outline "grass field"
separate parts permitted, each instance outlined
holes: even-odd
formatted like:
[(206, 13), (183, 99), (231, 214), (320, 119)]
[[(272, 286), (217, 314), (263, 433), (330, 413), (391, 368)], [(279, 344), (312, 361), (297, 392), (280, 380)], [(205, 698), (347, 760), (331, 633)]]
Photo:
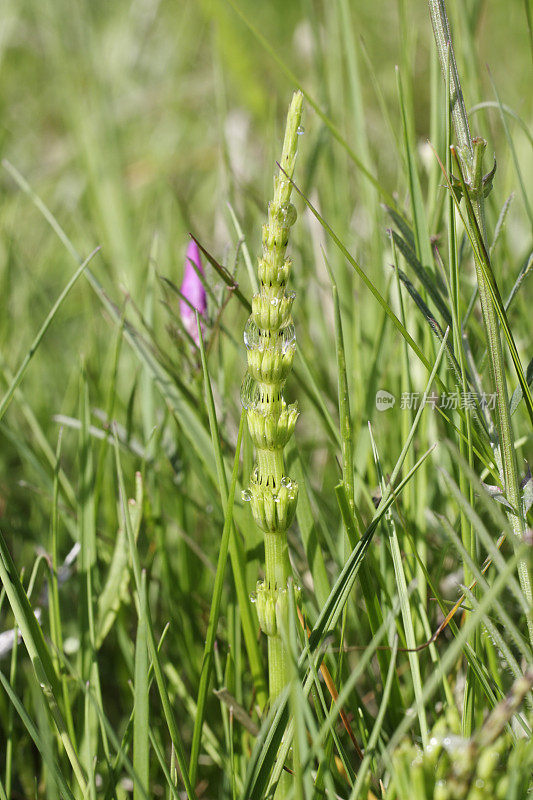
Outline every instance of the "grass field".
[[(449, 2), (448, 11), (464, 106), (458, 101), (452, 50), (435, 44), (428, 5), (421, 0), (345, 0), (255, 3), (250, 0), (73, 0), (3, 0), (0, 12), (0, 192), (0, 800), (150, 798), (364, 798), (368, 800), (521, 800), (533, 795), (533, 608), (531, 584), (533, 533), (533, 312), (533, 137), (533, 7), (530, 0)], [(255, 593), (265, 574), (265, 544), (245, 498), (256, 457), (239, 396), (247, 362), (243, 331), (258, 284), (257, 265), (291, 97), (298, 88), (304, 93), (292, 198), (297, 214), (289, 242), (297, 349), (284, 396), (301, 409), (294, 435), (285, 447), (285, 470), (299, 486), (295, 520), (287, 532), (292, 577), (280, 643), (287, 661), (279, 692), (268, 688), (267, 637), (260, 630)], [(203, 249), (205, 311), (200, 342), (180, 294), (191, 233)]]

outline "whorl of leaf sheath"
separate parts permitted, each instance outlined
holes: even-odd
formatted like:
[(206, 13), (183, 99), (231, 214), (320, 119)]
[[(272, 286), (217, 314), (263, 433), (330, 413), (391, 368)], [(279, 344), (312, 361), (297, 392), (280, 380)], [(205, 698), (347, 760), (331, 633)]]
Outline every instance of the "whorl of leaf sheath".
[[(292, 367), (295, 351), (295, 333), (291, 315), (294, 293), (286, 291), (291, 269), (291, 260), (285, 256), (290, 228), (296, 220), (296, 210), (290, 202), (293, 175), (302, 110), (302, 93), (295, 92), (288, 114), (280, 171), (274, 179), (274, 196), (268, 207), (268, 219), (263, 227), (262, 252), (258, 267), (259, 291), (252, 299), (252, 313), (245, 326), (244, 339), (247, 350), (248, 369), (242, 385), (241, 402), (246, 409), (249, 431), (256, 449), (257, 461), (250, 480), (249, 489), (242, 494), (249, 501), (256, 524), (265, 532), (266, 564), (266, 584), (272, 589), (284, 588), (288, 576), (287, 557), (282, 566), (277, 555), (270, 559), (269, 554), (274, 546), (272, 536), (284, 536), (293, 518), (296, 506), (298, 487), (297, 483), (284, 474), (283, 449), (293, 432), (298, 415), (297, 404), (287, 405), (282, 394), (283, 386)], [(272, 625), (265, 624), (265, 630), (272, 630)]]

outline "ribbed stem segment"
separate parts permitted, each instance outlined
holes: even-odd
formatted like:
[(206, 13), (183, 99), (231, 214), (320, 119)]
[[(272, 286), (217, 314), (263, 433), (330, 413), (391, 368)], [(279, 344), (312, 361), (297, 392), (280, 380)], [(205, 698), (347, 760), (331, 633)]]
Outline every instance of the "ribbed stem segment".
[(283, 449), (279, 448), (274, 450), (257, 450), (257, 464), (260, 475), (269, 479), (273, 489), (279, 489), (284, 473)]
[(277, 532), (273, 533), (265, 533), (265, 582), (268, 587), (272, 589), (285, 588), (291, 572), (288, 550), (287, 537), (285, 532)]

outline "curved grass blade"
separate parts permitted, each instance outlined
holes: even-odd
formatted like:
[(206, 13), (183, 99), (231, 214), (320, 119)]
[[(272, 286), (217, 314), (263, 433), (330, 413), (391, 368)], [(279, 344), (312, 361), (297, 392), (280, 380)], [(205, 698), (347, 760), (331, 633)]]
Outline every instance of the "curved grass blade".
[(63, 797), (67, 800), (75, 800), (74, 795), (63, 774), (55, 761), (49, 759), (49, 749), (43, 746), (40, 734), (35, 724), (31, 719), (26, 709), (14, 692), (9, 683), (0, 670), (0, 682), (21, 720), (29, 735), (34, 742), (43, 759), (54, 778), (58, 786)]
[(267, 786), (269, 777), (277, 756), (289, 719), (289, 709), (288, 702), (290, 694), (290, 687), (288, 684), (278, 697), (262, 725), (251, 755), (241, 796), (242, 800), (258, 800), (263, 797), (264, 790)]
[[(493, 584), (480, 600), (478, 606), (469, 613), (465, 623), (454, 640), (446, 649), (442, 655), (440, 663), (429, 677), (424, 686), (422, 700), (424, 704), (430, 700), (442, 681), (442, 676), (452, 669), (461, 650), (492, 605), (494, 601), (505, 588), (509, 578), (516, 570), (520, 560), (524, 558), (527, 549), (527, 545), (522, 545), (517, 548), (504, 569), (496, 578)], [(387, 745), (385, 756), (387, 760), (410, 728), (416, 718), (415, 714), (408, 714), (404, 718)]]
[(451, 326), (452, 322), (450, 313), (446, 305), (434, 278), (429, 275), (426, 269), (422, 264), (404, 239), (393, 229), (392, 234), (395, 243), (407, 262), (412, 268), (440, 312), (447, 326)]
[[(132, 325), (126, 322), (121, 311), (109, 298), (93, 273), (86, 267), (84, 271), (86, 278), (107, 311), (116, 324), (124, 327), (124, 336), (141, 362), (145, 365), (169, 410), (180, 426), (201, 461), (206, 473), (216, 485), (216, 475), (212, 468), (212, 444), (205, 427), (198, 418), (191, 399), (187, 395), (186, 386), (176, 386), (167, 370), (160, 365), (146, 344)], [(82, 260), (73, 244), (55, 217), (16, 168), (4, 159), (2, 163), (21, 189), (25, 192), (49, 224), (72, 257), (81, 265)]]
[(68, 734), (65, 722), (58, 703), (62, 688), (57, 675), (42, 631), (21, 582), (11, 555), (1, 532), (0, 533), (0, 581), (3, 586), (25, 645), (38, 681), (47, 703), (80, 788), (85, 793), (87, 789), (84, 773), (74, 746)]
[[(410, 651), (408, 654), (415, 698), (419, 700), (422, 693), (422, 688), (420, 668), (418, 653), (414, 652), (416, 644), (412, 612), (400, 547), (394, 520), (390, 511), (385, 516), (384, 523), (388, 533), (390, 550), (391, 552), (397, 589), (400, 602), (406, 644)], [(377, 448), (369, 422), (369, 428), (373, 454), (382, 493), (386, 487)], [(427, 747), (428, 737), (427, 719), (424, 706), (417, 702), (420, 730), (423, 746)]]
[(56, 314), (63, 302), (78, 279), (85, 270), (92, 259), (101, 248), (97, 247), (92, 252), (80, 265), (68, 282), (58, 297), (34, 339), (28, 351), (14, 377), (10, 384), (9, 388), (0, 402), (0, 419), (2, 418), (33, 357)]

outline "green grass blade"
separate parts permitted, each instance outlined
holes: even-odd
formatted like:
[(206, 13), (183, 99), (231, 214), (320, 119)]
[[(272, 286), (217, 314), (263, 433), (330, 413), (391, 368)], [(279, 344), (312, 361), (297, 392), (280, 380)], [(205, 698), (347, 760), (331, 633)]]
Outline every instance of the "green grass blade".
[(270, 710), (262, 726), (251, 755), (241, 796), (241, 800), (263, 800), (263, 791), (268, 782), (268, 778), (274, 765), (289, 718), (288, 700), (290, 693), (290, 687), (286, 686)]
[(197, 702), (197, 714), (193, 735), (189, 773), (194, 784), (196, 777), (201, 737), (208, 687), (212, 668), (213, 648), (217, 629), (228, 548), (230, 550), (234, 577), (241, 614), (242, 623), (253, 676), (259, 691), (259, 700), (263, 705), (267, 697), (258, 645), (252, 618), (250, 603), (245, 584), (245, 567), (236, 544), (237, 535), (233, 524), (233, 508), (238, 474), (240, 453), (245, 423), (245, 414), (241, 414), (235, 459), (229, 496), (226, 474), (220, 444), (220, 437), (199, 318), (197, 317), (200, 347), (208, 412), (215, 455), (219, 489), (225, 517), (224, 528), (220, 547), (203, 658)]
[(408, 117), (408, 104), (405, 97), (399, 67), (397, 66), (396, 71), (398, 90), (403, 127), (404, 140), (411, 205), (416, 252), (418, 259), (428, 268), (432, 263), (432, 253), (429, 239), (426, 213), (418, 171), (416, 167), (416, 155), (412, 140), (413, 122)]
[(370, 768), (370, 763), (377, 745), (383, 724), (391, 694), (396, 663), (398, 647), (398, 639), (396, 635), (393, 642), (391, 654), (389, 670), (384, 688), (380, 706), (366, 749), (365, 755), (358, 771), (356, 780), (352, 789), (350, 796), (350, 800), (356, 800), (359, 796), (361, 790), (367, 773)]
[(5, 590), (18, 627), (20, 631), (38, 681), (41, 687), (76, 777), (77, 782), (82, 792), (86, 792), (86, 780), (75, 749), (69, 737), (62, 713), (58, 704), (58, 699), (61, 695), (61, 687), (42, 632), (21, 582), (10, 553), (3, 536), (0, 531), (0, 580)]
[(318, 104), (305, 89), (295, 74), (287, 67), (285, 63), (258, 29), (232, 0), (227, 1), (264, 48), (280, 67), (289, 79), (292, 85), (299, 89), (308, 103), (323, 122), (333, 136), (345, 150), (351, 160), (365, 177), (376, 189), (386, 203), (393, 207), (397, 205), (391, 194), (385, 190), (378, 180), (367, 168), (328, 116), (323, 112)]
[(213, 651), (220, 611), (220, 607), (230, 538), (232, 534), (232, 510), (234, 501), (239, 465), (239, 460), (242, 443), (242, 438), (246, 421), (245, 415), (242, 413), (239, 429), (236, 448), (236, 452), (225, 517), (225, 521), (220, 546), (206, 637), (198, 693), (196, 714), (191, 752), (190, 769), (191, 778), (196, 775), (207, 695), (213, 663)]
[[(420, 665), (418, 655), (415, 651), (416, 647), (416, 642), (410, 601), (399, 542), (395, 524), (390, 511), (385, 516), (384, 524), (388, 531), (389, 542), (393, 563), (405, 634), (406, 644), (410, 651), (408, 655), (410, 665), (414, 694), (417, 701), (417, 706), (421, 735), (423, 746), (427, 747), (428, 737), (427, 719), (424, 706), (421, 702), (422, 692)], [(369, 422), (372, 447), (382, 493), (386, 488), (378, 452)]]
[[(196, 794), (189, 778), (183, 747), (168, 694), (152, 623), (149, 606), (147, 604), (146, 609), (147, 635), (149, 650), (165, 719), (178, 762), (186, 792), (189, 800), (196, 800)], [(115, 453), (115, 461), (119, 487), (120, 503), (123, 523), (126, 528), (138, 599), (140, 597), (142, 581), (140, 563), (135, 541), (133, 529), (127, 505), (127, 497), (124, 484), (118, 439), (115, 431), (114, 437)]]
[(525, 403), (532, 425), (533, 423), (533, 402), (530, 390), (526, 379), (523, 370), (514, 339), (496, 281), (491, 267), (490, 262), (477, 221), (463, 176), (457, 155), (454, 150), (454, 157), (465, 200), (468, 217), (468, 224), (463, 216), (457, 199), (445, 170), (444, 171), (449, 188), (452, 192), (471, 242), (474, 255), (487, 284), (493, 304), (495, 308), (503, 330), (514, 366), (522, 389)]
[[(479, 624), (483, 616), (491, 607), (494, 601), (505, 588), (509, 576), (513, 574), (517, 568), (518, 563), (524, 556), (525, 546), (520, 546), (516, 551), (507, 564), (504, 570), (498, 575), (490, 589), (482, 597), (477, 608), (469, 614), (465, 623), (454, 641), (446, 650), (442, 657), (440, 665), (429, 678), (424, 686), (422, 702), (427, 703), (436, 691), (442, 679), (442, 675), (452, 668), (462, 647)], [(387, 752), (391, 754), (413, 723), (415, 717), (411, 714), (406, 716), (387, 745)]]
[(99, 250), (101, 248), (96, 248), (81, 264), (70, 279), (56, 300), (38, 332), (14, 377), (7, 391), (0, 402), (0, 418), (1, 420), (10, 403), (16, 390), (23, 378), (25, 373), (41, 342), (61, 305), (80, 276), (86, 269), (89, 263)]
[(134, 705), (133, 754), (133, 767), (137, 777), (134, 785), (133, 796), (134, 800), (143, 800), (149, 793), (150, 744), (149, 739), (149, 689), (148, 678), (149, 672), (147, 640), (147, 601), (146, 572), (143, 570), (141, 577), (141, 590), (139, 600), (140, 605), (135, 648)]
[(14, 692), (10, 684), (0, 670), (0, 682), (11, 703), (17, 712), (25, 728), (41, 754), (60, 789), (62, 796), (68, 800), (74, 800), (74, 795), (59, 767), (57, 763), (50, 759), (49, 749), (44, 747), (38, 730), (34, 723), (31, 719), (26, 709)]

